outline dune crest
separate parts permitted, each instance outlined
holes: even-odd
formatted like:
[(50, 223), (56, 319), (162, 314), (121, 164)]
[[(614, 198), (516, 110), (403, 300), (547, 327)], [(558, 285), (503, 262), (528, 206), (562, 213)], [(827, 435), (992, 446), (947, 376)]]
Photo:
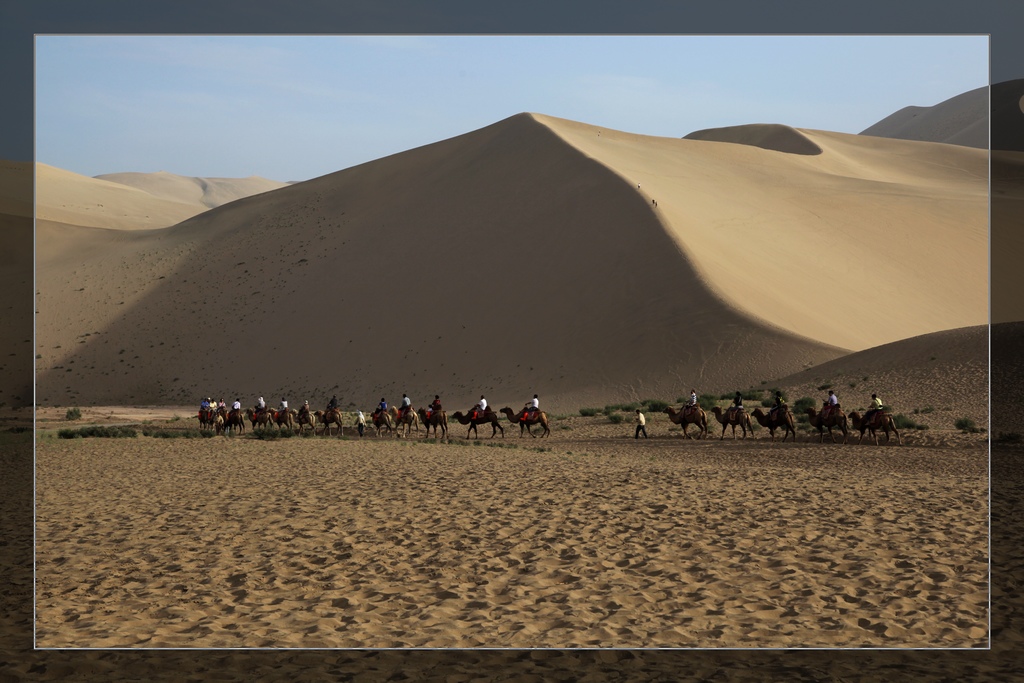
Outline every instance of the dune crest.
[(804, 134), (789, 126), (778, 124), (751, 124), (745, 125), (698, 130), (687, 135), (682, 139), (722, 142), (755, 146), (763, 149), (791, 154), (817, 155), (822, 153), (822, 149)]

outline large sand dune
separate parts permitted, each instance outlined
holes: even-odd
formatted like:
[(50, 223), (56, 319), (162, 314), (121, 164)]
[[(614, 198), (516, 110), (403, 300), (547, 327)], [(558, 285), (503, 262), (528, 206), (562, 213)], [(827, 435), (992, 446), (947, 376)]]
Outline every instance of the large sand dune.
[(981, 150), (802, 130), (793, 132), (823, 150), (817, 155), (795, 154), (730, 142), (652, 138), (526, 113), (477, 131), (211, 210), (168, 229), (130, 233), (39, 223), (39, 287), (39, 397), (42, 403), (176, 403), (207, 395), (325, 400), (332, 394), (360, 406), (407, 391), (420, 404), (439, 392), (453, 410), (466, 407), (484, 392), (493, 403), (513, 403), (539, 392), (547, 407), (569, 409), (603, 400), (677, 396), (693, 384), (711, 390), (748, 386), (857, 350), (928, 332), (987, 322), (986, 155)]
[(910, 106), (903, 108), (862, 131), (861, 135), (947, 143), (987, 149), (989, 141), (989, 88), (985, 86), (960, 94), (933, 106)]

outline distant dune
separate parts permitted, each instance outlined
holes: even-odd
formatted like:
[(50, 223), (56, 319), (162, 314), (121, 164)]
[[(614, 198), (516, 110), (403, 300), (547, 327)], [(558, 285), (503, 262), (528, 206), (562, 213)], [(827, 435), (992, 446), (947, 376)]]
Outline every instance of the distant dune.
[(211, 208), (251, 195), (287, 185), (259, 178), (233, 179), (186, 178), (165, 173), (148, 174), (138, 173), (122, 173), (92, 178), (40, 163), (36, 165), (37, 181), (37, 218), (43, 221), (68, 225), (124, 230), (154, 229), (176, 224)]
[(201, 205), (207, 208), (214, 208), (239, 199), (287, 186), (289, 183), (270, 180), (255, 176), (244, 178), (206, 178), (181, 176), (161, 171), (156, 173), (119, 173), (99, 175), (97, 179), (118, 183), (143, 190), (156, 197), (180, 203)]
[(933, 106), (908, 106), (892, 114), (862, 131), (861, 135), (956, 144), (984, 149), (988, 149), (989, 90), (987, 86), (963, 93)]
[(733, 143), (749, 145), (769, 150), (795, 154), (817, 155), (822, 153), (822, 149), (804, 134), (791, 127), (777, 124), (755, 124), (700, 130), (686, 135), (683, 139)]
[(212, 209), (170, 228), (132, 233), (40, 223), (38, 393), (43, 404), (192, 403), (201, 395), (323, 403), (335, 392), (344, 403), (368, 408), (383, 395), (393, 402), (404, 390), (420, 405), (439, 393), (450, 410), (465, 409), (484, 393), (493, 405), (514, 405), (539, 392), (545, 408), (566, 410), (623, 399), (675, 398), (694, 386), (711, 391), (754, 386), (857, 350), (939, 330), (985, 323), (987, 311), (987, 158), (983, 150), (804, 130), (762, 129), (755, 139), (803, 140), (821, 153), (786, 153), (745, 144), (641, 136), (540, 115), (521, 114), (470, 133)]

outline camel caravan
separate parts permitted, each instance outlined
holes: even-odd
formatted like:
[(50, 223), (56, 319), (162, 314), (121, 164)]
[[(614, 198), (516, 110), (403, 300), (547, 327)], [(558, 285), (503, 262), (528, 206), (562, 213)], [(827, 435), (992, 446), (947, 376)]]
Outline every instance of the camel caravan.
[[(261, 396), (256, 405), (243, 411), (237, 398), (230, 409), (223, 401), (203, 400), (197, 417), (201, 430), (213, 430), (218, 434), (245, 434), (247, 421), (253, 434), (268, 430), (287, 431), (300, 435), (345, 436), (344, 416), (335, 395), (323, 410), (312, 410), (307, 400), (297, 409), (289, 407), (284, 397), (276, 409), (270, 408)], [(383, 397), (367, 421), (362, 411), (356, 411), (349, 433), (355, 432), (362, 437), (367, 426), (372, 425), (377, 437), (411, 438), (413, 430), (426, 438), (449, 440), (449, 416), (442, 406), (438, 395), (428, 406), (415, 409), (409, 397), (404, 394), (399, 406), (389, 406)], [(862, 417), (857, 411), (846, 415), (832, 390), (819, 409), (805, 407), (806, 423), (817, 432), (822, 444), (826, 430), (833, 443), (838, 443), (833, 428), (842, 434), (842, 443), (847, 444), (851, 429), (859, 431), (858, 445), (862, 442), (868, 431), (875, 445), (879, 444), (877, 431), (885, 433), (885, 444), (893, 434), (901, 446), (902, 440), (892, 414), (873, 393), (871, 406)], [(754, 422), (768, 430), (770, 441), (774, 443), (778, 431), (783, 443), (797, 438), (797, 417), (776, 390), (773, 406), (767, 401), (750, 413), (744, 408), (742, 393), (737, 391), (729, 407), (713, 406), (709, 412), (721, 427), (718, 440), (724, 440), (728, 430), (733, 438), (754, 438)], [(520, 426), (520, 437), (545, 438), (551, 435), (550, 420), (540, 408), (537, 394), (517, 411), (507, 406), (496, 412), (483, 397), (469, 410), (452, 412), (451, 419), (467, 428), (465, 439), (480, 438), (478, 426), (491, 426), (490, 438), (505, 437), (502, 415), (508, 423)], [(670, 405), (663, 410), (671, 424), (678, 425), (685, 439), (707, 439), (709, 435), (709, 413), (699, 404), (695, 390), (691, 390), (690, 401), (678, 409)], [(798, 408), (810, 398), (797, 402)]]

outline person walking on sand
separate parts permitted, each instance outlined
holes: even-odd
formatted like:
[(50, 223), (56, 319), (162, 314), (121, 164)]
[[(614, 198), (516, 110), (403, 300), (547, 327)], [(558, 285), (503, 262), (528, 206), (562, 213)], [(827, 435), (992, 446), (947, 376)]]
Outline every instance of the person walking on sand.
[(646, 421), (644, 416), (640, 409), (636, 409), (636, 421), (635, 439), (638, 439), (640, 434), (643, 433), (644, 439), (648, 438), (645, 426)]
[(360, 437), (363, 437), (366, 424), (365, 417), (361, 410), (357, 412), (357, 429)]

